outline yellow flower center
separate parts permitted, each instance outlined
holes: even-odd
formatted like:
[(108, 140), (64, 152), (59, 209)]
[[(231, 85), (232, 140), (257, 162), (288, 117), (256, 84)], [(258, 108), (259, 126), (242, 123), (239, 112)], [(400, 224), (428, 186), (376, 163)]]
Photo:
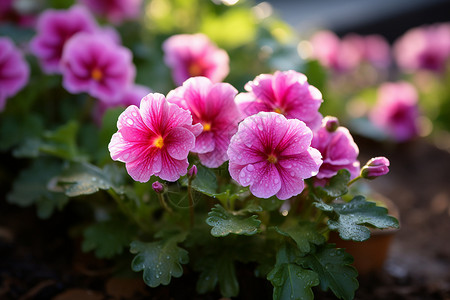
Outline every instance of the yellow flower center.
[(280, 108), (278, 107), (274, 109), (274, 112), (281, 114), (284, 114), (283, 110)]
[(267, 159), (270, 163), (275, 164), (277, 162), (277, 158), (274, 154), (270, 154)]
[(203, 75), (203, 71), (201, 66), (195, 63), (191, 63), (189, 66), (188, 71), (190, 75), (190, 76), (194, 77), (195, 76), (199, 76)]
[(94, 80), (99, 81), (102, 79), (103, 75), (102, 71), (97, 68), (94, 68), (91, 73), (91, 76)]
[(162, 137), (160, 136), (154, 140), (153, 143), (154, 146), (160, 149), (164, 146), (164, 142)]
[(209, 123), (204, 123), (203, 126), (203, 131), (210, 131), (211, 129), (211, 124)]

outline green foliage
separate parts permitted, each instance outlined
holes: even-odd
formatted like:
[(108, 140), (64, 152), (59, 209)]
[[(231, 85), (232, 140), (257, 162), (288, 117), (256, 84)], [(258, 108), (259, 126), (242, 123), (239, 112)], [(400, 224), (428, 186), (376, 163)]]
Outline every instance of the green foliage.
[(311, 288), (319, 284), (319, 278), (316, 272), (304, 268), (296, 263), (297, 253), (296, 249), (294, 249), (288, 244), (284, 244), (277, 253), (276, 263), (274, 267), (267, 277), (274, 287), (273, 294), (273, 299), (285, 299), (306, 300), (310, 300), (314, 298), (314, 295)]
[(261, 223), (261, 221), (257, 219), (258, 215), (253, 215), (249, 217), (243, 216), (237, 213), (233, 213), (228, 211), (224, 209), (221, 205), (217, 204), (208, 214), (209, 217), (205, 220), (207, 224), (213, 227), (211, 230), (211, 234), (216, 237), (226, 236), (231, 233), (241, 235), (252, 235), (256, 234)]
[(330, 288), (339, 299), (344, 299), (346, 300), (353, 299), (355, 290), (358, 288), (357, 271), (350, 265), (353, 261), (352, 257), (342, 249), (336, 249), (334, 245), (330, 244), (325, 244), (317, 249), (315, 253), (310, 253), (309, 255), (297, 259), (297, 263), (301, 265), (302, 267), (311, 269), (319, 275), (320, 283), (320, 288), (325, 291)]
[(382, 229), (391, 227), (398, 228), (398, 220), (391, 216), (386, 215), (388, 214), (387, 208), (376, 206), (376, 203), (367, 201), (363, 196), (356, 196), (348, 203), (339, 203), (328, 205), (323, 203), (316, 206), (323, 210), (329, 217), (328, 225), (331, 230), (335, 230), (339, 232), (341, 238), (345, 240), (363, 241), (368, 239), (370, 236), (370, 230), (365, 226), (371, 226)]
[(112, 219), (92, 224), (84, 230), (83, 234), (84, 238), (82, 245), (82, 250), (85, 252), (95, 250), (95, 255), (99, 258), (111, 258), (122, 253), (124, 248), (129, 245), (136, 231), (136, 227), (129, 224), (126, 219), (117, 217)]
[(316, 246), (321, 245), (325, 242), (325, 237), (317, 232), (316, 224), (309, 222), (301, 222), (294, 226), (286, 228), (276, 228), (276, 231), (282, 235), (290, 237), (296, 243), (298, 248), (302, 254), (306, 254), (312, 252), (312, 247)]
[(316, 187), (316, 190), (319, 197), (323, 199), (334, 199), (342, 196), (348, 193), (348, 189), (347, 185), (350, 179), (350, 172), (346, 169), (342, 169), (337, 172), (337, 174), (331, 178), (325, 187)]
[(143, 271), (143, 279), (146, 284), (151, 287), (156, 287), (160, 285), (168, 285), (170, 282), (172, 277), (180, 277), (183, 273), (182, 264), (185, 264), (189, 262), (188, 252), (177, 245), (180, 242), (185, 239), (185, 235), (180, 234), (157, 242), (146, 243), (134, 240), (130, 245), (130, 252), (136, 255), (131, 263), (132, 270), (136, 272)]
[(14, 204), (25, 207), (27, 206), (36, 205), (37, 209), (37, 213), (40, 218), (49, 218), (56, 209), (60, 210), (68, 203), (68, 199), (65, 194), (60, 191), (56, 185), (56, 181), (52, 180), (61, 172), (62, 166), (59, 161), (48, 159), (34, 160), (30, 167), (21, 171), (17, 179), (14, 183), (12, 191), (7, 195), (7, 201)]

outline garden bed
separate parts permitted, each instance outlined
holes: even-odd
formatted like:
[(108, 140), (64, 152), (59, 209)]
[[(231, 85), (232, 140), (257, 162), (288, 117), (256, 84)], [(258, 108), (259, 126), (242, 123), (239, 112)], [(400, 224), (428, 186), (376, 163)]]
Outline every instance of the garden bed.
[[(447, 236), (450, 229), (450, 187), (448, 183), (450, 176), (450, 154), (435, 147), (422, 140), (400, 145), (383, 145), (361, 138), (355, 138), (361, 150), (360, 161), (382, 154), (392, 160), (390, 173), (371, 182), (376, 189), (399, 205), (401, 228), (395, 237), (385, 269), (380, 273), (359, 277), (360, 286), (354, 299), (450, 299), (450, 241)], [(47, 220), (38, 219), (34, 208), (21, 208), (7, 204), (5, 200), (5, 190), (2, 190), (0, 205), (0, 299), (55, 299), (59, 300), (78, 299), (220, 299), (220, 293), (195, 297), (195, 274), (187, 273), (180, 279), (172, 279), (171, 289), (165, 286), (152, 289), (144, 285), (139, 273), (134, 279), (126, 278), (131, 272), (128, 265), (123, 267), (123, 272), (109, 261), (96, 260), (93, 255), (81, 253), (78, 241), (70, 236), (75, 231), (72, 225), (78, 223), (75, 205), (71, 205)], [(254, 299), (271, 298), (271, 287), (268, 281), (253, 279), (244, 272), (238, 275), (243, 284), (240, 299)], [(335, 299), (334, 295), (319, 292), (316, 288), (316, 299)]]

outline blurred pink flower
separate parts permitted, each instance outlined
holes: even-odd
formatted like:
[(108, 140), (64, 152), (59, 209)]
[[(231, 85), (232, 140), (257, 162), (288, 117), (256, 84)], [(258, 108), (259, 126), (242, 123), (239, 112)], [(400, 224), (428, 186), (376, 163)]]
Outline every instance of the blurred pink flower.
[(26, 85), (29, 79), (30, 71), (29, 67), (21, 52), (8, 37), (0, 37), (0, 111), (3, 111), (6, 104), (6, 99), (13, 96), (18, 92)]
[(83, 32), (94, 33), (97, 29), (97, 23), (87, 10), (79, 6), (74, 6), (67, 10), (54, 10), (50, 9), (43, 12), (40, 16), (37, 23), (37, 33), (30, 43), (30, 48), (32, 53), (39, 58), (42, 67), (45, 73), (61, 73), (60, 62), (65, 44), (75, 33)]
[(341, 169), (347, 169), (350, 173), (352, 179), (358, 176), (360, 171), (360, 164), (357, 159), (359, 152), (359, 150), (350, 133), (347, 128), (340, 126), (336, 126), (337, 119), (333, 117), (325, 117), (322, 122), (322, 126), (314, 135), (311, 146), (319, 150), (323, 158), (323, 163), (320, 168), (319, 172), (316, 177), (317, 178), (316, 183), (323, 185)]
[(228, 55), (224, 50), (220, 49), (204, 34), (192, 34), (194, 35), (183, 34), (179, 35), (175, 35), (169, 38), (163, 43), (164, 57), (165, 63), (171, 68), (173, 80), (177, 85), (181, 85), (184, 81), (191, 77), (198, 76), (204, 76), (208, 78), (213, 82), (220, 82), (229, 74), (229, 59)]
[(85, 5), (95, 14), (99, 16), (104, 17), (110, 22), (116, 25), (121, 23), (126, 20), (130, 20), (138, 18), (141, 11), (142, 0), (79, 0), (77, 1)]
[(373, 66), (377, 68), (384, 69), (390, 66), (391, 60), (390, 46), (389, 45), (385, 38), (380, 35), (368, 35), (364, 36), (356, 34), (349, 34), (344, 36), (341, 43), (347, 43), (349, 47), (353, 47), (355, 50), (355, 52), (359, 52), (361, 62), (366, 62)]
[(405, 71), (413, 71), (421, 69), (425, 69), (439, 72), (445, 70), (446, 64), (449, 60), (450, 56), (450, 23), (441, 23), (432, 25), (419, 27), (411, 29), (408, 31), (395, 42), (394, 46), (395, 56), (398, 66)]
[(396, 83), (385, 83), (380, 86), (378, 90), (377, 101), (369, 116), (372, 122), (383, 130), (394, 139), (400, 142), (405, 141), (417, 136), (418, 132), (418, 125), (417, 120), (419, 116), (418, 97), (416, 89), (410, 84), (406, 82), (400, 82)]
[(337, 35), (330, 31), (324, 30), (318, 32), (311, 37), (310, 41), (312, 45), (312, 58), (316, 59), (325, 67), (337, 72), (346, 72), (354, 69), (361, 63), (362, 55), (360, 49), (356, 48), (351, 41), (342, 41)]
[(192, 118), (189, 112), (167, 101), (163, 95), (156, 93), (143, 97), (139, 108), (133, 105), (129, 106), (120, 116), (117, 124), (118, 130), (113, 136), (108, 146), (112, 159), (126, 163), (127, 172), (135, 181), (147, 182), (153, 174), (164, 180), (175, 181), (187, 173), (189, 151), (193, 149), (195, 142), (195, 137), (199, 135), (202, 129), (200, 124), (192, 125)]
[(229, 169), (231, 177), (243, 186), (250, 186), (251, 193), (257, 197), (268, 198), (274, 195), (278, 198), (284, 200), (301, 193), (304, 188), (304, 180), (317, 174), (322, 163), (320, 151), (310, 147), (313, 133), (302, 121), (295, 119), (286, 119), (283, 115), (272, 112), (261, 112), (245, 119), (240, 123), (237, 133), (233, 136), (228, 150), (229, 162)]
[(134, 84), (129, 86), (127, 90), (126, 89), (121, 98), (116, 102), (107, 102), (101, 101), (97, 102), (97, 105), (93, 112), (93, 117), (97, 124), (100, 125), (104, 114), (106, 110), (117, 107), (127, 107), (133, 105), (139, 106), (141, 99), (151, 92), (151, 89), (145, 86), (141, 85)]
[(115, 43), (108, 37), (98, 34), (79, 33), (71, 38), (65, 46), (61, 62), (63, 77), (63, 85), (69, 92), (74, 93), (86, 92), (104, 102), (115, 103), (121, 100), (124, 93), (134, 81), (135, 73), (135, 68), (132, 62), (132, 54), (130, 50)]
[(231, 138), (237, 130), (239, 120), (241, 120), (238, 108), (234, 101), (237, 90), (228, 83), (214, 83), (209, 79), (205, 77), (194, 77), (189, 79), (180, 87), (170, 92), (166, 97), (169, 102), (175, 103), (181, 107), (190, 111), (193, 117), (193, 124), (200, 123), (203, 125), (203, 132), (197, 137), (195, 147), (191, 151), (199, 154), (199, 158), (202, 164), (208, 167), (213, 168), (218, 167), (228, 160), (227, 149)]
[(318, 110), (322, 102), (322, 95), (318, 89), (313, 86), (308, 84), (307, 77), (303, 74), (291, 70), (283, 72), (278, 71), (273, 74), (262, 74), (258, 76), (252, 81), (248, 82), (245, 86), (247, 93), (241, 93), (235, 98), (244, 117), (252, 115), (261, 111), (272, 112), (276, 112), (282, 114), (289, 119), (298, 119), (306, 123), (312, 130), (317, 130), (321, 123), (322, 117)]

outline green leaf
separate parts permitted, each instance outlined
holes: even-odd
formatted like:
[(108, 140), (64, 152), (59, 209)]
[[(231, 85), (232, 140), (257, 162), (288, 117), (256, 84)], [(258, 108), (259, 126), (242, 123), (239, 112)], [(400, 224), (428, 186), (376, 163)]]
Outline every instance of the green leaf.
[(58, 191), (54, 192), (49, 190), (47, 186), (51, 186), (52, 179), (60, 173), (62, 168), (60, 162), (49, 159), (40, 159), (34, 161), (32, 165), (27, 169), (23, 170), (19, 175), (17, 179), (14, 183), (12, 191), (8, 194), (7, 199), (8, 202), (24, 207), (35, 204), (37, 207), (37, 213), (40, 218), (49, 218), (56, 208), (60, 210), (67, 204), (68, 199), (63, 193)]
[(367, 225), (382, 229), (391, 227), (398, 228), (398, 220), (391, 216), (386, 215), (388, 214), (387, 208), (376, 206), (376, 203), (367, 201), (363, 196), (356, 196), (348, 203), (344, 203), (332, 204), (335, 214), (331, 215), (328, 223), (329, 229), (338, 231), (341, 238), (345, 240), (363, 241), (368, 239), (370, 236), (370, 230), (365, 226)]
[(355, 268), (349, 265), (354, 261), (352, 257), (342, 249), (336, 249), (334, 244), (327, 244), (317, 249), (317, 251), (299, 259), (296, 261), (305, 268), (311, 269), (319, 275), (320, 281), (320, 287), (324, 292), (330, 288), (336, 296), (341, 299), (353, 299), (355, 291), (358, 287), (358, 282), (356, 278), (358, 274)]
[(201, 268), (202, 270), (198, 279), (196, 288), (198, 293), (203, 294), (207, 292), (213, 291), (219, 282), (220, 292), (222, 296), (227, 298), (232, 297), (236, 297), (239, 293), (239, 287), (234, 264), (234, 259), (225, 253), (217, 257), (206, 259), (203, 263)]
[[(197, 166), (197, 173), (196, 177), (192, 180), (191, 185), (192, 188), (197, 191), (209, 196), (217, 196), (217, 190), (218, 186), (217, 182), (217, 178), (215, 174), (212, 170), (201, 165)], [(187, 187), (188, 182), (188, 178), (184, 178), (183, 184)]]
[(336, 175), (332, 177), (325, 187), (317, 187), (317, 192), (319, 197), (326, 198), (334, 199), (340, 197), (348, 193), (348, 187), (347, 185), (350, 179), (350, 172), (346, 169), (340, 169)]
[(216, 237), (221, 237), (226, 236), (231, 233), (241, 235), (251, 235), (256, 234), (259, 228), (261, 221), (257, 219), (258, 215), (254, 215), (247, 217), (235, 214), (224, 209), (221, 205), (218, 204), (208, 213), (208, 217), (206, 221), (207, 224), (213, 227), (211, 230), (211, 234)]
[(60, 127), (54, 131), (48, 131), (44, 133), (44, 139), (42, 143), (39, 148), (41, 152), (45, 153), (59, 157), (63, 159), (72, 160), (76, 160), (80, 158), (78, 152), (76, 140), (79, 128), (79, 123), (72, 121)]
[(302, 222), (297, 225), (292, 227), (286, 228), (280, 228), (282, 229), (276, 227), (277, 232), (283, 235), (288, 236), (293, 239), (296, 243), (298, 248), (302, 254), (306, 254), (311, 252), (311, 245), (319, 245), (324, 244), (326, 240), (324, 236), (318, 233), (314, 223), (308, 222)]
[(162, 284), (167, 286), (170, 282), (172, 277), (180, 277), (183, 272), (182, 264), (188, 263), (189, 259), (187, 251), (177, 246), (177, 243), (180, 242), (180, 235), (168, 239), (156, 242), (146, 243), (138, 241), (133, 241), (130, 246), (130, 252), (136, 255), (131, 263), (132, 270), (136, 272), (143, 271), (143, 279), (146, 284), (151, 287), (156, 287)]
[(135, 232), (135, 227), (131, 226), (123, 219), (116, 218), (114, 219), (96, 223), (86, 228), (83, 233), (84, 239), (82, 245), (82, 250), (85, 252), (95, 250), (95, 255), (99, 258), (111, 258), (122, 253), (124, 248), (129, 245)]
[(311, 288), (319, 284), (319, 278), (317, 273), (313, 271), (305, 269), (302, 266), (298, 265), (294, 262), (295, 258), (294, 251), (289, 251), (289, 245), (285, 245), (277, 252), (277, 260), (275, 265), (266, 278), (271, 282), (274, 287), (273, 294), (273, 299), (291, 299), (306, 300), (313, 299), (314, 295)]
[(86, 163), (71, 163), (58, 178), (60, 184), (64, 187), (66, 195), (72, 197), (94, 193), (101, 189), (106, 190), (114, 187), (115, 186), (111, 179), (116, 173), (111, 171), (107, 172), (93, 165)]
[(24, 140), (29, 138), (32, 139), (36, 139), (40, 136), (43, 129), (43, 123), (42, 119), (38, 116), (33, 114), (28, 114), (25, 116), (19, 116), (5, 115), (0, 118), (0, 151), (4, 151), (9, 149), (19, 144)]

